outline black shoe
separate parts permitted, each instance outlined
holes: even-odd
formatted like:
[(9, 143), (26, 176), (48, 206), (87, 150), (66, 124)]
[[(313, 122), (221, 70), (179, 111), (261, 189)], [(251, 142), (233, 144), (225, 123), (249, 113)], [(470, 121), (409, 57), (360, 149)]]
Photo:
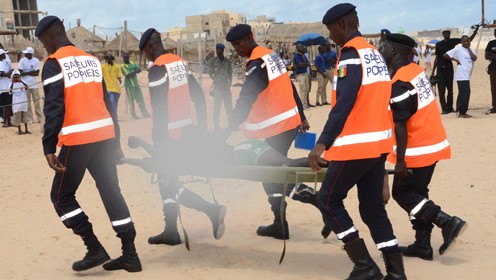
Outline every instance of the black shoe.
[(274, 223), (270, 225), (266, 226), (259, 226), (256, 233), (260, 236), (272, 237), (276, 239), (284, 240), (288, 240), (289, 238), (289, 231), (287, 221), (284, 226), (284, 227), (279, 223)]
[(313, 205), (318, 208), (317, 203), (317, 197), (315, 189), (314, 189), (307, 185), (303, 183), (301, 183), (296, 186), (293, 189), (289, 194), (290, 195), (288, 196), (294, 200), (299, 201), (303, 203), (308, 203)]
[(401, 252), (397, 252), (395, 253), (383, 253), (384, 262), (385, 262), (387, 274), (384, 278), (383, 280), (407, 280), (407, 278), (405, 274), (404, 266), (402, 254)]
[(439, 248), (439, 252), (441, 255), (445, 253), (450, 247), (459, 235), (463, 233), (466, 228), (467, 224), (467, 223), (458, 217), (454, 216), (452, 216), (450, 221), (448, 225), (444, 228), (442, 228), (442, 234), (444, 242)]
[(322, 105), (329, 105), (331, 104), (327, 102), (323, 102), (325, 103), (322, 103)]
[(493, 108), (489, 110), (490, 115), (491, 114), (495, 114), (496, 112), (496, 108)]
[(75, 271), (81, 271), (89, 269), (100, 265), (104, 263), (109, 260), (110, 260), (110, 256), (108, 254), (102, 246), (98, 247), (100, 248), (90, 250), (86, 253), (85, 257), (81, 260), (74, 262), (72, 268)]
[(347, 253), (350, 259), (354, 263), (354, 267), (347, 280), (380, 280), (384, 278), (379, 268), (370, 256), (363, 239), (358, 238), (345, 244), (343, 248)]
[(316, 103), (316, 106), (323, 106), (319, 103)]
[(327, 239), (328, 237), (332, 232), (332, 231), (331, 227), (327, 224), (325, 224), (321, 231), (321, 235), (322, 235), (324, 239)]
[(103, 265), (104, 269), (109, 271), (116, 270), (121, 270), (121, 269), (125, 270), (129, 272), (138, 272), (142, 271), (142, 267), (138, 256), (135, 252), (134, 254), (124, 254), (116, 259), (113, 260)]
[(179, 234), (176, 229), (176, 231), (175, 232), (171, 231), (165, 231), (155, 236), (149, 237), (148, 242), (149, 244), (160, 245), (158, 244), (163, 244), (173, 246), (177, 245), (182, 244), (182, 241)]
[(434, 224), (442, 229), (442, 234), (444, 242), (440, 247), (439, 251), (441, 255), (445, 253), (450, 247), (454, 242), (459, 235), (466, 229), (467, 223), (458, 217), (454, 216), (450, 216), (442, 211), (439, 211), (437, 215), (435, 216), (434, 220)]
[(213, 231), (213, 235), (215, 239), (219, 240), (223, 235), (225, 231), (225, 229), (224, 218), (226, 214), (226, 207), (221, 205), (216, 205), (216, 209), (210, 213), (209, 214), (210, 219), (212, 223)]
[(451, 113), (450, 112), (446, 110), (442, 110), (441, 114), (444, 115)]

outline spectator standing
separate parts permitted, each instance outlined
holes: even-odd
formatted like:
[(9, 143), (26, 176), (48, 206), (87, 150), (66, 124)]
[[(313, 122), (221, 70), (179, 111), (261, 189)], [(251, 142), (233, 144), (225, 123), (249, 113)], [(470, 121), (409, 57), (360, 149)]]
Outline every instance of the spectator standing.
[[(28, 86), (21, 78), (21, 73), (15, 69), (12, 74), (12, 81), (10, 85), (9, 90), (12, 95), (12, 103), (13, 117), (12, 122), (13, 126), (18, 126), (18, 135), (27, 134), (31, 134), (28, 129), (28, 124), (29, 120), (28, 115), (28, 99), (27, 94)], [(21, 124), (24, 124), (25, 128), (25, 132), (22, 132)]]
[(424, 53), (424, 70), (426, 71), (431, 70), (432, 66), (431, 64), (432, 50), (430, 45), (426, 45)]
[(321, 106), (324, 104), (329, 104), (327, 103), (326, 92), (326, 86), (329, 80), (327, 79), (326, 72), (325, 55), (326, 47), (324, 46), (319, 46), (318, 48), (319, 54), (315, 57), (314, 62), (317, 71), (317, 75), (318, 87), (316, 93), (316, 106)]
[(102, 64), (103, 77), (105, 81), (107, 91), (110, 96), (111, 102), (117, 117), (118, 115), (118, 104), (121, 93), (119, 84), (123, 81), (121, 81), (122, 74), (120, 68), (118, 64), (114, 63), (115, 57), (110, 53), (106, 53), (105, 58), (106, 63)]
[(11, 119), (12, 109), (11, 104), (12, 106), (12, 97), (9, 93), (9, 86), (11, 82), (11, 75), (13, 71), (12, 64), (7, 61), (7, 53), (4, 49), (0, 49), (0, 106), (3, 107), (3, 123), (2, 127), (7, 127), (12, 126)]
[(296, 77), (299, 87), (299, 92), (300, 98), (303, 104), (304, 109), (311, 107), (315, 107), (307, 102), (310, 89), (310, 81), (309, 76), (307, 70), (310, 65), (308, 60), (305, 55), (305, 47), (301, 44), (296, 44), (296, 51), (293, 58)]
[[(490, 61), (490, 63), (488, 67), (488, 73), (490, 77), (491, 96), (492, 98), (492, 107), (489, 112), (489, 113), (493, 114), (496, 113), (496, 39), (490, 41), (487, 46), (485, 50), (485, 58)], [(496, 38), (496, 27), (494, 31), (494, 35)]]
[(19, 61), (18, 68), (23, 80), (28, 86), (27, 94), (28, 100), (28, 107), (27, 111), (28, 115), (28, 121), (33, 122), (34, 120), (32, 107), (31, 103), (34, 102), (34, 109), (36, 116), (37, 122), (40, 124), (43, 118), (41, 107), (41, 102), (38, 88), (37, 77), (40, 71), (40, 62), (34, 55), (34, 50), (32, 47), (28, 47), (23, 51), (24, 57)]
[(468, 118), (473, 117), (466, 113), (468, 109), (469, 102), (470, 96), (470, 81), (473, 67), (473, 63), (477, 60), (477, 56), (475, 54), (475, 50), (470, 48), (471, 43), (469, 37), (465, 35), (461, 37), (461, 46), (453, 49), (445, 53), (444, 56), (445, 59), (449, 59), (457, 62), (457, 66), (456, 70), (454, 74), (454, 78), (457, 82), (459, 92), (456, 103), (456, 110), (458, 113), (458, 117), (463, 118)]
[(131, 114), (134, 119), (140, 118), (136, 115), (135, 106), (135, 100), (138, 105), (140, 109), (141, 113), (144, 118), (150, 117), (150, 115), (147, 111), (140, 85), (138, 84), (137, 74), (141, 72), (141, 68), (134, 62), (130, 61), (130, 57), (129, 53), (125, 52), (123, 54), (123, 63), (121, 66), (121, 71), (125, 78), (125, 83), (126, 95), (128, 98)]
[(232, 82), (232, 66), (231, 61), (224, 56), (225, 45), (218, 43), (216, 46), (216, 52), (217, 56), (208, 61), (207, 67), (208, 75), (213, 81), (210, 94), (214, 97), (213, 116), (214, 131), (220, 128), (220, 109), (223, 102), (227, 117), (232, 113), (232, 94), (230, 89)]
[[(454, 72), (451, 60), (444, 58), (444, 54), (453, 48), (461, 42), (461, 38), (450, 38), (451, 32), (448, 28), (442, 31), (444, 39), (436, 44), (436, 57), (434, 61), (431, 76), (431, 81), (434, 77), (437, 69), (438, 86), (438, 90), (440, 102), (442, 110), (442, 114), (448, 114), (454, 112), (453, 105), (453, 78)], [(469, 38), (470, 42), (476, 36), (479, 26), (477, 26), (473, 33)]]

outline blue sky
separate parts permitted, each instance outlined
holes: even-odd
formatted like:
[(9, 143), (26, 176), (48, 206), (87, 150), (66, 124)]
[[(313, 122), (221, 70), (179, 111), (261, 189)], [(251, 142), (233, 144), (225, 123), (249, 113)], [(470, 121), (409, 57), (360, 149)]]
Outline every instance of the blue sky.
[[(128, 29), (138, 31), (143, 31), (150, 27), (154, 27), (163, 32), (170, 27), (185, 26), (185, 15), (207, 14), (214, 10), (224, 9), (244, 14), (249, 19), (264, 14), (275, 18), (281, 22), (315, 22), (320, 21), (327, 10), (339, 2), (335, 1), (307, 0), (253, 0), (249, 1), (235, 0), (181, 0), (177, 1), (165, 0), (87, 0), (83, 1), (51, 0), (38, 0), (38, 9), (63, 18), (67, 26), (75, 26), (77, 17), (81, 19), (83, 27), (90, 27), (94, 25), (110, 28), (123, 26), (124, 19), (128, 21)], [(364, 33), (376, 33), (383, 28), (387, 28), (394, 32), (402, 28), (407, 32), (448, 27), (467, 27), (481, 21), (481, 0), (446, 0), (424, 1), (398, 0), (394, 1), (384, 0), (357, 0), (349, 2), (356, 5), (360, 20), (360, 30)], [(496, 19), (496, 0), (486, 0), (485, 7), (486, 18), (490, 21)], [(118, 30), (108, 29), (98, 29), (107, 34), (114, 34)]]

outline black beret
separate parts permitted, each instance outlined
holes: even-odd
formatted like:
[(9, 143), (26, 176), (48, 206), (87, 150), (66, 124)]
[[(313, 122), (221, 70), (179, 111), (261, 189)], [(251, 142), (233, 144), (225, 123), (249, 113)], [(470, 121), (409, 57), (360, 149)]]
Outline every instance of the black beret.
[(221, 43), (217, 43), (216, 45), (216, 49), (225, 49), (225, 45)]
[(62, 22), (58, 17), (54, 16), (46, 16), (40, 20), (35, 30), (35, 36), (38, 37), (47, 29), (53, 24), (58, 23), (62, 23)]
[(239, 24), (235, 26), (227, 33), (226, 38), (227, 41), (232, 42), (243, 38), (247, 36), (251, 31), (251, 26), (246, 24)]
[(387, 34), (385, 35), (390, 34), (392, 33), (387, 29), (381, 29), (381, 34)]
[(139, 49), (142, 50), (145, 46), (147, 42), (154, 33), (159, 33), (156, 29), (152, 28), (150, 28), (146, 30), (141, 37), (140, 41), (139, 42)]
[(327, 11), (322, 20), (323, 25), (328, 25), (339, 19), (344, 16), (353, 11), (355, 11), (356, 8), (357, 7), (349, 3), (341, 3), (334, 6)]
[(398, 45), (410, 48), (414, 48), (416, 43), (415, 40), (408, 36), (403, 34), (393, 33), (395, 34), (388, 34), (386, 37), (386, 42), (389, 42)]

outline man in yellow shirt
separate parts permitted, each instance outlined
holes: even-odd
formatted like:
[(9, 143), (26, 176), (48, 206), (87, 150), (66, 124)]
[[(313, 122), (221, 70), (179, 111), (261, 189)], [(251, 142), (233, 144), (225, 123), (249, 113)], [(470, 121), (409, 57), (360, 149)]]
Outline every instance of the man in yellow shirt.
[(111, 102), (113, 106), (116, 116), (118, 115), (117, 112), (119, 98), (121, 93), (119, 84), (121, 83), (121, 78), (122, 76), (119, 65), (113, 62), (115, 59), (111, 53), (107, 53), (105, 56), (106, 63), (102, 64), (102, 68), (104, 80), (106, 87), (108, 94), (109, 92)]

